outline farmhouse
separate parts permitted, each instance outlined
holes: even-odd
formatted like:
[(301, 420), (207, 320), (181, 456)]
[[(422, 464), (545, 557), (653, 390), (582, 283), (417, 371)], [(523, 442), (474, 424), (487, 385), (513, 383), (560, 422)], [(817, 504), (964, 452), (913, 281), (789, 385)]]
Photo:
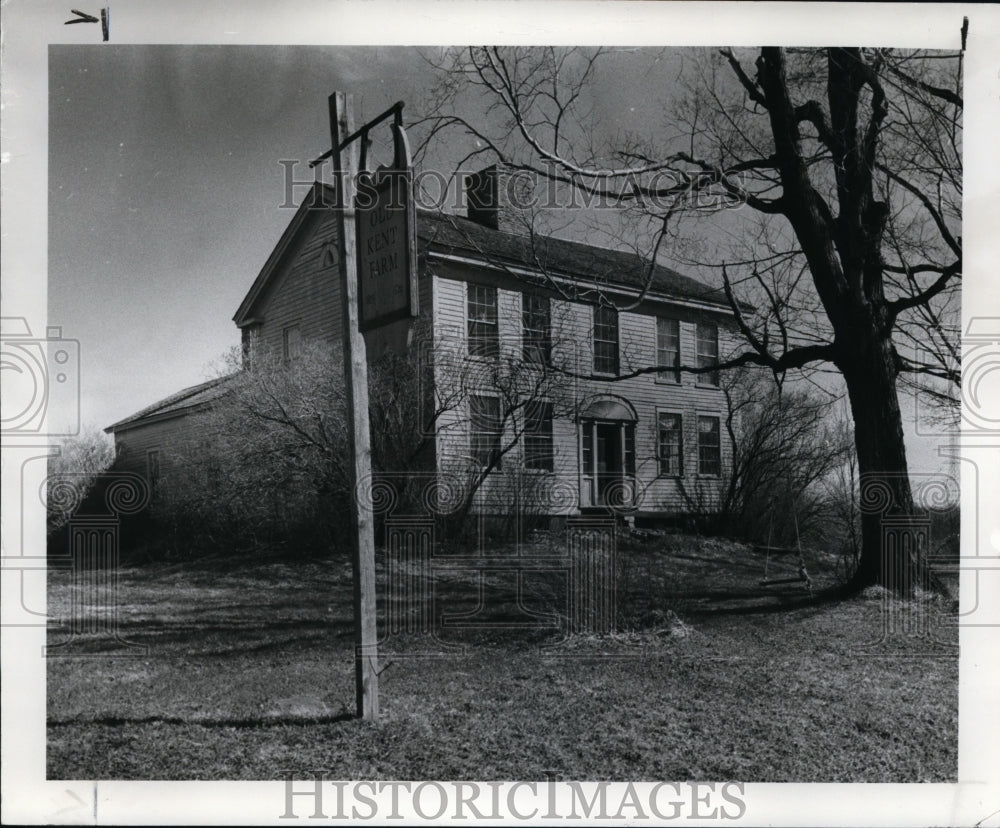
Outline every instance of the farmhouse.
[[(681, 365), (711, 366), (730, 348), (733, 320), (724, 294), (700, 282), (626, 252), (533, 234), (520, 226), (505, 201), (507, 172), (492, 166), (467, 178), (468, 215), (418, 212), (420, 338), (411, 347), (427, 369), (437, 398), (452, 401), (433, 418), (432, 472), (445, 481), (466, 480), (479, 471), (483, 478), (476, 506), (485, 511), (509, 509), (513, 498), (553, 514), (577, 514), (612, 508), (647, 514), (678, 515), (691, 509), (691, 497), (711, 497), (726, 474), (732, 451), (725, 424), (725, 403), (717, 372), (689, 373), (676, 370)], [(306, 342), (340, 343), (342, 318), (335, 216), (330, 187), (317, 182), (303, 201), (234, 315), (246, 355), (267, 352), (294, 361)], [(115, 438), (120, 467), (147, 475), (154, 489), (184, 475), (173, 448), (199, 415), (225, 396), (228, 379), (220, 378), (184, 390), (106, 428)]]

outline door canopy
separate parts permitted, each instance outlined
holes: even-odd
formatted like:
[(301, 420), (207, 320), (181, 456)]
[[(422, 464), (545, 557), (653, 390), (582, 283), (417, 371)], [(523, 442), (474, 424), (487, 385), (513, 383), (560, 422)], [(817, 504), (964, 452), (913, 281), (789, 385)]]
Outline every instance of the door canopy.
[(634, 408), (628, 401), (618, 397), (605, 397), (588, 401), (581, 406), (579, 420), (604, 420), (630, 422), (637, 422), (638, 418)]

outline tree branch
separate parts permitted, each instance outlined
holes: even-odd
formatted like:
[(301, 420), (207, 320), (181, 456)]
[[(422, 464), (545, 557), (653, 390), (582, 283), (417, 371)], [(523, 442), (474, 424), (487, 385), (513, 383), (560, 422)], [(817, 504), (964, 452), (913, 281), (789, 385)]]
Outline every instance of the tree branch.
[(887, 65), (887, 70), (912, 86), (916, 87), (938, 98), (954, 105), (960, 108), (964, 107), (963, 99), (961, 95), (948, 89), (935, 86), (913, 77), (895, 66), (891, 65)]
[(748, 76), (740, 63), (731, 48), (720, 49), (720, 54), (725, 57), (742, 85), (751, 99), (765, 109), (769, 108), (767, 100), (764, 94), (757, 84)]
[(912, 183), (887, 167), (883, 162), (875, 163), (876, 168), (882, 172), (891, 180), (901, 185), (918, 199), (930, 215), (945, 242), (957, 256), (961, 256), (962, 251), (960, 242), (953, 237), (941, 215), (930, 200), (928, 196)]
[(960, 258), (944, 269), (933, 283), (920, 293), (904, 297), (888, 303), (889, 319), (889, 325), (891, 326), (900, 313), (910, 308), (925, 304), (945, 289), (952, 278), (962, 275), (962, 260)]
[(835, 347), (830, 342), (819, 345), (800, 346), (787, 351), (778, 357), (749, 351), (731, 359), (717, 362), (706, 366), (648, 366), (621, 373), (612, 377), (602, 375), (597, 377), (587, 372), (578, 372), (559, 366), (551, 366), (554, 371), (571, 377), (585, 379), (597, 379), (608, 382), (617, 382), (651, 374), (682, 372), (696, 375), (732, 369), (752, 365), (767, 367), (777, 374), (796, 368), (801, 368), (812, 362), (833, 362), (836, 355)]

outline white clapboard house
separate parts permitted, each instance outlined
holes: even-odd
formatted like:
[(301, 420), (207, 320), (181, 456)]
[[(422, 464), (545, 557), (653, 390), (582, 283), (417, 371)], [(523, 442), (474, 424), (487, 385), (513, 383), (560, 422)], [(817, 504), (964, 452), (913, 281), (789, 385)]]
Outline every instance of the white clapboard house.
[[(479, 467), (493, 466), (477, 497), (477, 508), (490, 511), (518, 507), (568, 516), (613, 505), (643, 516), (680, 516), (691, 509), (691, 497), (711, 497), (724, 478), (733, 454), (725, 425), (725, 402), (717, 373), (682, 373), (673, 369), (681, 364), (708, 366), (725, 354), (734, 336), (731, 311), (722, 292), (667, 268), (650, 264), (632, 253), (527, 233), (503, 201), (505, 171), (492, 166), (469, 179), (467, 216), (418, 211), (420, 341), (413, 345), (429, 363), (436, 389), (453, 402), (434, 422), (433, 470), (443, 484), (466, 481)], [(292, 359), (306, 341), (341, 342), (342, 315), (335, 217), (329, 187), (318, 182), (304, 199), (234, 315), (247, 352), (264, 349)], [(121, 468), (147, 474), (156, 488), (184, 477), (174, 450), (197, 429), (198, 414), (225, 398), (226, 380), (213, 380), (172, 395), (105, 429), (114, 434)], [(532, 401), (506, 417), (512, 384), (525, 388)], [(660, 371), (628, 376), (639, 368), (660, 367)]]

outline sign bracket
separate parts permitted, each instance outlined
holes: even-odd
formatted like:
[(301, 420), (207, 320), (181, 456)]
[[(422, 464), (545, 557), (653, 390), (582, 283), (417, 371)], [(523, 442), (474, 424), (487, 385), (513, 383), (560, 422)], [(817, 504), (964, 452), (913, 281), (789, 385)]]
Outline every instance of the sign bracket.
[(331, 149), (308, 163), (309, 169), (314, 168), (328, 158), (332, 157), (335, 152), (342, 151), (351, 143), (361, 137), (365, 139), (362, 145), (362, 154), (359, 169), (365, 169), (367, 138), (368, 132), (389, 117), (394, 115), (394, 125), (398, 128), (402, 128), (402, 111), (404, 107), (404, 101), (399, 101), (378, 116), (344, 138), (337, 144), (335, 149)]

